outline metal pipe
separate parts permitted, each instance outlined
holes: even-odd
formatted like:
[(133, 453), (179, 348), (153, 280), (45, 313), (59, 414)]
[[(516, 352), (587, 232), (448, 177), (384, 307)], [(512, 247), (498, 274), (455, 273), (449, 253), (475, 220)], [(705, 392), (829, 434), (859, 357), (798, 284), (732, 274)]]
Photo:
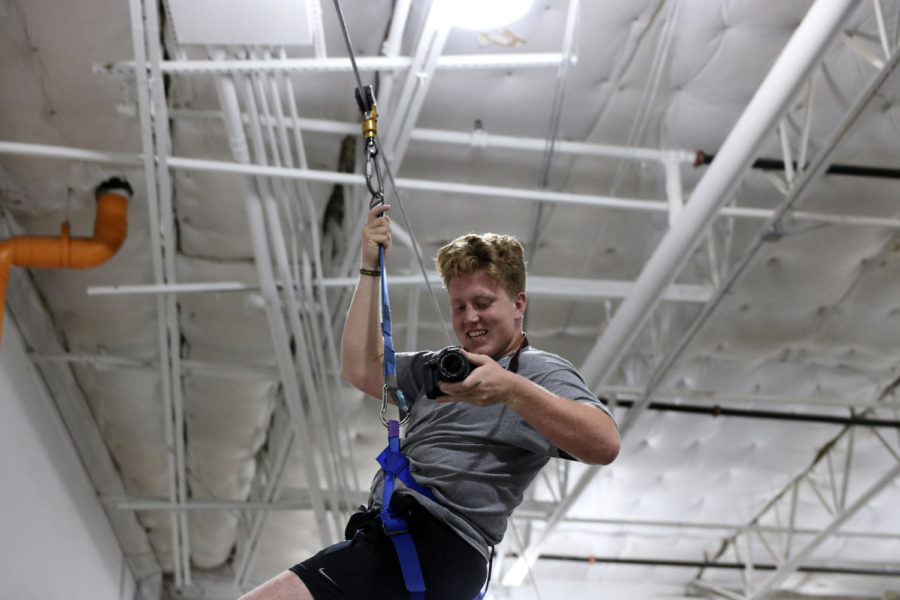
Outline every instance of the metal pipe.
[[(432, 143), (442, 143), (485, 148), (500, 148), (536, 152), (543, 152), (547, 144), (546, 139), (540, 138), (492, 134), (482, 130), (468, 132), (425, 128), (413, 128), (410, 134), (410, 140)], [(553, 153), (662, 162), (675, 159), (678, 163), (696, 165), (698, 152), (691, 150), (662, 149), (647, 147), (631, 147), (562, 140), (556, 140)], [(344, 136), (359, 134), (359, 124), (355, 123), (315, 118), (295, 118), (294, 124), (308, 131)], [(170, 111), (170, 116), (177, 119), (221, 119), (221, 111), (188, 109), (181, 108)], [(379, 97), (379, 105), (384, 101)], [(122, 111), (129, 110), (123, 106)]]
[[(299, 58), (295, 59), (257, 60), (217, 60), (163, 61), (159, 64), (163, 73), (188, 74), (242, 73), (268, 71), (293, 72), (347, 72), (353, 70), (349, 58)], [(564, 58), (561, 53), (505, 53), (500, 54), (466, 55), (447, 55), (439, 57), (436, 67), (440, 69), (508, 68), (544, 68), (557, 67)], [(412, 57), (357, 57), (356, 61), (359, 71), (402, 70), (408, 69), (415, 63)], [(120, 61), (112, 64), (93, 64), (93, 72), (131, 75), (135, 68), (134, 61)]]
[[(829, 424), (845, 426), (883, 427), (900, 429), (900, 419), (879, 419), (853, 416), (847, 417), (832, 415), (795, 413), (780, 411), (773, 411), (724, 407), (717, 404), (710, 406), (657, 402), (652, 402), (646, 405), (647, 409), (665, 412), (678, 412), (692, 414), (710, 415), (714, 417), (738, 417), (771, 420)], [(638, 402), (628, 400), (620, 400), (615, 403), (616, 407), (631, 408)]]
[[(491, 197), (613, 208), (646, 212), (669, 212), (669, 202), (534, 190), (417, 179), (397, 178), (395, 182), (399, 188), (408, 190), (433, 191), (470, 196), (475, 195)], [(221, 172), (353, 185), (363, 187), (366, 179), (360, 174), (248, 164), (169, 156), (167, 162), (169, 168), (191, 171)], [(87, 150), (14, 142), (0, 141), (0, 154), (24, 155), (71, 160), (80, 160), (110, 164), (140, 165), (141, 155), (98, 152)], [(791, 217), (797, 221), (858, 226), (900, 228), (900, 218), (874, 217), (795, 211)], [(773, 210), (726, 206), (719, 211), (718, 215), (764, 220), (771, 219)], [(397, 241), (404, 241), (398, 236)]]
[[(407, 23), (412, 1), (408, 0), (400, 0), (395, 3), (391, 18), (391, 25), (387, 38), (382, 47), (383, 55), (388, 58), (396, 58), (399, 54), (401, 47), (402, 35)], [(390, 103), (395, 80), (395, 74), (393, 70), (386, 70), (384, 74), (380, 73), (379, 84), (377, 93), (380, 114), (391, 114)], [(354, 129), (358, 131), (358, 124)]]
[(417, 84), (407, 111), (392, 122), (399, 122), (402, 126), (399, 131), (397, 138), (388, 138), (391, 144), (388, 151), (393, 171), (398, 172), (409, 143), (411, 131), (418, 118), (423, 106), (442, 52), (450, 33), (450, 25), (439, 23), (435, 32), (423, 68), (416, 73), (415, 80)]
[[(743, 562), (710, 562), (699, 560), (683, 560), (656, 558), (638, 558), (598, 557), (592, 556), (584, 557), (555, 554), (540, 554), (538, 560), (547, 560), (573, 562), (581, 562), (591, 564), (611, 564), (641, 566), (651, 566), (712, 569), (743, 570), (747, 569), (749, 563)], [(845, 567), (821, 565), (803, 565), (796, 568), (796, 571), (809, 573), (851, 575), (886, 577), (900, 577), (900, 570), (859, 567)], [(780, 567), (776, 564), (752, 563), (753, 570), (774, 571)]]
[[(309, 361), (310, 347), (300, 321), (301, 310), (297, 302), (297, 286), (290, 271), (286, 245), (281, 225), (278, 207), (272, 193), (263, 194), (263, 208), (269, 234), (269, 246), (274, 255), (276, 267), (282, 282), (283, 295), (287, 308), (288, 324), (297, 348), (295, 364), (299, 363), (301, 376), (316, 429), (325, 431), (325, 424), (313, 374), (313, 368)], [(277, 130), (269, 124), (268, 135), (272, 161), (277, 167), (282, 165), (282, 156), (289, 157), (290, 153), (277, 89), (272, 101), (276, 104)], [(264, 115), (269, 116), (269, 104), (265, 87), (262, 80), (267, 74), (263, 74), (255, 78), (255, 89)], [(338, 492), (334, 478), (335, 464), (327, 464), (332, 455), (325, 455), (326, 465), (324, 472), (328, 495), (333, 496)], [(284, 198), (283, 180), (274, 180), (274, 184), (279, 191), (279, 197)], [(299, 438), (307, 443), (304, 452), (313, 451), (306, 436)], [(337, 512), (332, 512), (336, 530), (340, 529)], [(260, 153), (256, 157), (259, 163), (266, 162), (266, 157)], [(299, 400), (294, 410), (302, 410), (302, 405)], [(336, 504), (334, 496), (331, 500), (332, 505)]]
[[(155, 162), (152, 171), (146, 173), (146, 177), (156, 176), (162, 238), (164, 276), (167, 283), (175, 283), (177, 279), (175, 261), (177, 250), (173, 204), (171, 174), (167, 163), (171, 142), (167, 112), (168, 108), (163, 74), (161, 70), (162, 56), (160, 27), (156, 3), (144, 2), (144, 32), (147, 50), (146, 63), (140, 66), (149, 70), (149, 106), (152, 110), (154, 153)], [(171, 364), (172, 414), (168, 416), (173, 422), (177, 493), (179, 501), (187, 500), (187, 480), (184, 408), (180, 359), (181, 332), (175, 296), (165, 297), (165, 315), (168, 338), (168, 358)], [(174, 560), (182, 563), (184, 585), (191, 585), (190, 531), (187, 514), (179, 514), (177, 532), (181, 540), (180, 555), (175, 547)]]
[[(627, 296), (633, 286), (633, 282), (616, 280), (599, 280), (544, 276), (529, 276), (528, 295), (532, 297), (545, 297), (564, 298), (589, 302), (602, 301), (609, 298), (621, 298)], [(87, 291), (89, 295), (111, 295), (230, 292), (259, 292), (260, 286), (236, 282), (216, 282), (190, 283), (167, 285), (132, 285), (90, 286)], [(713, 292), (708, 286), (689, 284), (672, 284), (663, 293), (663, 299), (680, 302), (706, 303)], [(426, 285), (422, 275), (392, 275), (390, 282), (393, 287), (422, 287)], [(351, 277), (324, 278), (320, 282), (324, 288), (354, 288), (359, 279)], [(441, 285), (442, 281), (435, 271), (429, 271), (427, 280), (434, 285)]]
[[(159, 370), (161, 377), (165, 443), (169, 451), (167, 455), (167, 479), (169, 488), (170, 500), (177, 501), (177, 476), (175, 453), (175, 433), (172, 415), (174, 410), (172, 363), (167, 332), (170, 321), (167, 314), (169, 302), (164, 296), (159, 296), (156, 301), (157, 321), (157, 340), (160, 359)], [(157, 186), (155, 155), (152, 136), (141, 135), (142, 155), (137, 155), (138, 164), (143, 166), (147, 201), (149, 236), (154, 279), (157, 284), (167, 284), (163, 261), (162, 237), (159, 230), (160, 220), (159, 198)], [(152, 115), (145, 45), (143, 9), (141, 0), (130, 0), (129, 4), (133, 50), (136, 64), (142, 65), (135, 72), (139, 122), (142, 133), (152, 131)], [(179, 516), (173, 514), (170, 518), (171, 540), (174, 556), (180, 556)], [(174, 559), (173, 563), (176, 587), (183, 585), (182, 563)], [(124, 155), (116, 156), (124, 160)]]
[(610, 375), (653, 311), (663, 289), (673, 281), (708, 227), (737, 186), (763, 140), (821, 57), (830, 42), (858, 0), (838, 0), (827, 2), (819, 0), (811, 8), (796, 30), (723, 144), (718, 156), (718, 163), (710, 168), (696, 186), (675, 227), (666, 233), (637, 279), (633, 293), (624, 300), (579, 369), (589, 385), (599, 385)]
[[(286, 400), (292, 408), (290, 412), (296, 434), (301, 439), (306, 437), (307, 425), (299, 398), (299, 390), (281, 310), (281, 301), (275, 282), (270, 252), (268, 247), (264, 211), (259, 197), (255, 194), (249, 194), (247, 200), (247, 210), (253, 246), (262, 293), (266, 301), (266, 315), (275, 348)], [(250, 153), (239, 117), (239, 105), (234, 82), (231, 77), (217, 77), (217, 91), (225, 113), (232, 116), (226, 122), (230, 144), (237, 161), (250, 161)], [(323, 543), (330, 542), (331, 535), (321, 494), (312, 494), (312, 501), (319, 534)], [(307, 478), (314, 490), (318, 485), (318, 477), (315, 462), (310, 454), (305, 452), (303, 463)], [(258, 153), (263, 152), (261, 132), (258, 127), (252, 127), (253, 141)], [(255, 521), (251, 539), (256, 541), (262, 524)], [(285, 453), (278, 461), (282, 469), (287, 457)], [(249, 560), (249, 551), (246, 559), (238, 570), (246, 569), (246, 564)], [(248, 103), (252, 102), (252, 92), (248, 90)], [(270, 489), (267, 495), (271, 497), (275, 489)]]
[(385, 135), (387, 158), (391, 163), (393, 170), (398, 171), (408, 140), (409, 133), (418, 117), (425, 94), (430, 86), (432, 77), (450, 30), (449, 24), (441, 23), (437, 9), (431, 8), (429, 12), (417, 45), (415, 53), (398, 101), (395, 107)]
[[(830, 165), (825, 169), (824, 174), (859, 177), (891, 179), (900, 179), (900, 169), (896, 168), (859, 165), (841, 164), (835, 163)], [(791, 161), (785, 164), (785, 160), (769, 158), (759, 158), (752, 163), (751, 168), (766, 171), (783, 171), (787, 165), (794, 171), (798, 166), (797, 162)], [(717, 154), (706, 154), (698, 151), (697, 159), (700, 164), (711, 165)]]

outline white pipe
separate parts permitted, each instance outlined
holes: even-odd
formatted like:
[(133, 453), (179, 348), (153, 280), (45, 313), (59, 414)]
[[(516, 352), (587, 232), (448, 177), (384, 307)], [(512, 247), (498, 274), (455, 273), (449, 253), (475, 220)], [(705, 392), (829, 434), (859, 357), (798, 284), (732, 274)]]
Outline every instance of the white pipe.
[(398, 101), (393, 109), (392, 119), (388, 125), (386, 135), (380, 136), (387, 141), (385, 145), (389, 150), (388, 155), (392, 152), (400, 133), (401, 129), (404, 125), (414, 91), (421, 82), (419, 75), (426, 61), (428, 54), (438, 30), (437, 15), (438, 11), (432, 8), (429, 13), (417, 43), (415, 54), (410, 64)]
[[(177, 501), (177, 471), (174, 453), (175, 441), (174, 424), (170, 416), (173, 412), (173, 388), (167, 329), (167, 301), (161, 296), (156, 300), (157, 328), (157, 341), (160, 360), (159, 371), (161, 375), (164, 434), (166, 446), (170, 451), (166, 453), (166, 474), (170, 500)], [(166, 284), (163, 266), (163, 253), (159, 228), (159, 201), (156, 184), (153, 143), (149, 135), (141, 135), (141, 145), (143, 154), (140, 159), (144, 170), (150, 235), (151, 256), (154, 278), (157, 284)], [(129, 4), (133, 50), (136, 62), (142, 65), (147, 64), (144, 42), (143, 16), (142, 3), (138, 0), (130, 0)], [(151, 131), (151, 112), (147, 72), (145, 68), (135, 71), (139, 119), (142, 133)], [(170, 537), (174, 556), (180, 555), (179, 521), (177, 515), (172, 515), (169, 520), (171, 532)], [(176, 587), (183, 585), (182, 563), (174, 559), (173, 563)]]
[[(547, 142), (545, 138), (539, 138), (493, 134), (480, 130), (468, 132), (425, 128), (413, 128), (410, 134), (411, 140), (433, 143), (443, 143), (485, 148), (501, 148), (526, 151), (541, 152), (545, 150)], [(673, 159), (683, 163), (693, 165), (697, 159), (696, 151), (663, 149), (647, 147), (631, 147), (582, 142), (557, 140), (554, 145), (554, 153), (660, 162)], [(315, 118), (299, 118), (295, 116), (292, 124), (305, 130), (342, 136), (359, 134), (360, 126), (356, 123)], [(184, 119), (221, 119), (221, 111), (186, 109), (174, 109), (170, 111), (171, 118)], [(132, 115), (133, 111), (127, 105), (121, 107), (120, 112)]]
[(590, 386), (602, 383), (611, 373), (653, 311), (663, 289), (673, 281), (710, 224), (741, 180), (763, 140), (818, 61), (828, 44), (858, 0), (819, 0), (810, 9), (723, 144), (714, 161), (696, 186), (676, 226), (668, 231), (636, 281), (635, 290), (622, 303), (579, 369)]
[[(388, 156), (391, 161), (391, 167), (395, 172), (399, 172), (409, 141), (410, 132), (417, 121), (432, 81), (440, 57), (450, 33), (450, 25), (437, 19), (433, 31), (427, 25), (423, 34), (423, 38), (428, 36), (427, 47), (422, 68), (413, 73), (414, 91), (407, 108), (401, 113), (397, 115), (391, 125), (400, 125), (399, 129), (392, 127), (392, 131), (396, 131), (395, 135), (389, 136)], [(433, 8), (428, 20), (431, 21), (431, 15), (437, 12)], [(410, 85), (409, 79), (406, 86)]]
[(815, 77), (810, 77), (807, 83), (804, 112), (804, 121), (803, 130), (801, 135), (798, 166), (802, 169), (805, 168), (809, 147), (809, 142), (812, 126), (812, 119), (815, 84)]
[[(634, 282), (619, 280), (602, 280), (544, 276), (528, 276), (528, 297), (560, 298), (583, 301), (601, 301), (605, 299), (626, 297), (634, 287)], [(237, 292), (258, 292), (261, 288), (257, 285), (228, 281), (219, 282), (187, 283), (168, 285), (131, 285), (93, 286), (88, 288), (88, 295), (126, 295), (186, 293)], [(708, 286), (688, 284), (671, 284), (664, 292), (663, 299), (680, 302), (705, 303), (711, 298), (712, 291)], [(390, 275), (391, 287), (425, 288), (426, 284), (421, 274), (411, 275)], [(319, 280), (323, 288), (353, 288), (358, 282), (358, 277), (333, 277)], [(442, 281), (435, 271), (429, 271), (428, 280), (434, 286), (442, 286)]]
[(669, 208), (669, 226), (673, 227), (683, 208), (683, 195), (682, 182), (680, 168), (680, 162), (675, 158), (670, 158), (663, 162), (665, 172), (666, 184), (666, 191)]
[(778, 132), (781, 144), (782, 160), (784, 166), (785, 178), (789, 189), (793, 184), (795, 177), (794, 160), (789, 138), (788, 121), (784, 114), (779, 121)]
[[(391, 25), (388, 37), (383, 46), (382, 53), (386, 58), (396, 58), (399, 54), (401, 47), (402, 35), (407, 23), (411, 5), (411, 0), (399, 0), (395, 4), (391, 18)], [(376, 100), (381, 114), (390, 114), (391, 97), (396, 77), (393, 69), (381, 73), (379, 96)]]
[[(669, 202), (553, 192), (428, 180), (400, 178), (395, 180), (399, 189), (435, 191), (465, 195), (478, 195), (534, 201), (605, 207), (646, 212), (669, 212)], [(170, 156), (167, 161), (169, 168), (190, 171), (221, 172), (284, 178), (360, 186), (365, 186), (364, 176), (360, 174), (248, 164)], [(16, 142), (0, 141), (0, 154), (36, 156), (49, 158), (141, 166), (141, 154), (106, 153), (73, 148)], [(900, 219), (887, 217), (871, 217), (798, 211), (791, 213), (794, 220), (842, 225), (900, 228)], [(772, 210), (744, 207), (724, 207), (719, 211), (719, 215), (767, 220), (774, 214)]]
[(133, 154), (97, 151), (92, 150), (58, 146), (6, 141), (0, 141), (0, 154), (4, 154), (68, 160), (76, 160), (126, 166), (139, 167), (144, 166), (144, 159), (142, 154)]
[(239, 282), (223, 281), (221, 282), (208, 282), (165, 284), (131, 285), (89, 286), (86, 291), (87, 295), (122, 295), (176, 293), (207, 293), (260, 291), (260, 286)]
[(880, 0), (872, 0), (873, 7), (876, 18), (880, 40), (886, 59), (890, 57), (891, 53), (890, 46), (890, 42), (885, 24), (883, 12)]
[[(213, 60), (161, 61), (160, 66), (164, 73), (192, 74), (241, 73), (264, 71), (303, 72), (348, 72), (353, 69), (349, 58), (303, 59), (249, 60)], [(516, 68), (544, 68), (557, 67), (563, 59), (562, 53), (505, 53), (501, 54), (467, 55), (448, 55), (440, 57), (437, 64), (437, 69)], [(356, 57), (356, 63), (359, 71), (402, 70), (410, 68), (414, 61), (409, 57)], [(95, 73), (111, 73), (131, 75), (135, 68), (134, 61), (120, 61), (111, 65), (95, 63), (92, 68)]]
[[(265, 219), (261, 201), (256, 194), (249, 194), (247, 201), (247, 210), (255, 258), (259, 275), (262, 294), (266, 301), (266, 314), (273, 341), (285, 396), (289, 405), (292, 405), (291, 416), (297, 438), (302, 440), (307, 438), (307, 426), (301, 403), (299, 390), (281, 310), (281, 302), (275, 282), (271, 258), (266, 240)], [(233, 80), (227, 77), (218, 77), (216, 83), (219, 96), (225, 114), (230, 116), (226, 123), (230, 140), (234, 142), (232, 148), (237, 161), (250, 161), (250, 153), (242, 127), (236, 89)], [(320, 493), (314, 492), (311, 497), (319, 535), (324, 544), (331, 540), (331, 533), (326, 516), (323, 498)], [(318, 491), (318, 475), (314, 459), (310, 453), (304, 451), (302, 461), (310, 488)], [(261, 134), (258, 127), (252, 130), (254, 143), (259, 153), (263, 152)], [(254, 541), (258, 538), (261, 523), (255, 521), (251, 537)], [(245, 555), (242, 565), (245, 569), (250, 557)], [(286, 461), (287, 455), (278, 458), (279, 463)], [(248, 102), (252, 101), (252, 92), (248, 92)], [(266, 495), (272, 496), (275, 489), (270, 489)]]
[[(326, 476), (335, 473), (339, 481), (335, 487), (329, 478), (329, 489), (344, 496), (345, 502), (349, 501), (349, 491), (342, 466), (338, 429), (343, 430), (348, 443), (350, 439), (349, 428), (346, 423), (339, 424), (333, 413), (331, 399), (336, 396), (335, 391), (341, 388), (340, 367), (334, 333), (329, 321), (330, 310), (325, 289), (321, 284), (324, 274), (321, 262), (321, 249), (318, 226), (319, 220), (311, 194), (305, 182), (294, 180), (294, 189), (299, 199), (303, 201), (309, 214), (309, 238), (312, 248), (312, 266), (317, 277), (312, 278), (308, 253), (303, 252), (304, 281), (309, 281), (309, 285), (302, 288), (308, 291), (308, 302), (312, 307), (305, 322), (309, 328), (309, 336), (313, 341), (312, 347), (323, 351), (312, 353), (306, 348), (300, 354), (302, 360), (310, 362), (310, 369), (318, 367), (319, 377), (312, 381), (317, 387), (316, 399), (325, 399), (322, 407), (318, 401), (313, 401), (314, 418), (320, 421), (318, 428), (326, 432), (330, 451), (331, 466), (326, 468)], [(303, 168), (308, 167), (301, 130), (297, 123), (298, 117), (292, 82), (278, 73), (276, 78), (284, 84), (290, 113), (299, 166)], [(273, 96), (276, 106), (279, 129), (283, 131), (283, 160), (288, 167), (294, 167), (293, 159), (287, 139), (287, 122), (283, 114), (278, 85), (273, 87)], [(316, 307), (321, 311), (325, 332), (325, 344), (322, 343), (321, 330), (315, 313)], [(341, 517), (335, 510), (332, 514), (336, 522), (336, 527), (339, 532), (342, 524), (336, 521)], [(314, 285), (319, 293), (318, 303), (313, 293)], [(301, 282), (298, 257), (297, 282)], [(285, 209), (289, 214), (295, 203)], [(327, 357), (330, 369), (324, 363)]]
[[(314, 424), (317, 430), (325, 432), (327, 450), (320, 452), (326, 464), (324, 469), (328, 494), (331, 498), (331, 506), (337, 506), (337, 494), (346, 494), (346, 487), (342, 476), (337, 483), (333, 477), (343, 472), (340, 461), (340, 449), (336, 439), (333, 420), (325, 418), (332, 394), (324, 368), (315, 369), (323, 362), (319, 352), (310, 352), (311, 348), (321, 348), (330, 353), (333, 363), (332, 375), (335, 379), (339, 370), (333, 337), (329, 335), (330, 345), (326, 346), (316, 343), (312, 347), (306, 341), (317, 334), (316, 315), (312, 312), (306, 322), (312, 322), (312, 331), (307, 332), (300, 320), (300, 308), (296, 301), (299, 293), (300, 268), (295, 237), (295, 228), (291, 226), (291, 236), (294, 244), (297, 286), (293, 283), (288, 264), (277, 207), (272, 197), (266, 197), (266, 209), (278, 266), (283, 281), (290, 284), (284, 292), (288, 306), (288, 319), (298, 347), (297, 360), (300, 364)], [(269, 131), (274, 165), (293, 167), (293, 159), (287, 133), (287, 124), (284, 114), (278, 82), (272, 77), (269, 86), (274, 104), (279, 146), (275, 145), (274, 132)], [(314, 251), (318, 260), (318, 220), (315, 216), (315, 211), (311, 210), (310, 230), (313, 241)], [(309, 191), (304, 183), (294, 179), (294, 190), (299, 198), (306, 198), (308, 208), (312, 204)], [(301, 168), (306, 166), (301, 133), (295, 125), (294, 132)], [(268, 105), (263, 86), (257, 86), (265, 119), (270, 120)], [(275, 180), (275, 186), (280, 192), (279, 197), (283, 202), (286, 198), (285, 181)], [(331, 511), (336, 531), (340, 531), (343, 525), (338, 511)], [(296, 116), (292, 88), (288, 83), (288, 95), (292, 116)], [(285, 213), (289, 216), (295, 204), (283, 205)], [(258, 74), (257, 79), (270, 79), (269, 73)], [(252, 113), (251, 118), (259, 119), (260, 114)], [(314, 372), (319, 372), (322, 376), (314, 378)], [(323, 294), (323, 312), (326, 311)]]
[[(275, 239), (270, 247), (263, 217), (251, 226), (251, 236), (266, 248), (267, 271), (271, 272), (271, 257), (268, 250), (274, 249), (281, 274), (285, 277), (284, 283), (290, 293), (290, 297), (294, 297), (294, 288), (289, 271), (286, 267), (286, 255), (276, 213), (271, 234)], [(308, 425), (300, 396), (295, 370), (291, 367), (282, 375), (290, 381), (285, 383), (285, 395), (296, 436), (306, 450), (312, 448), (308, 432)], [(313, 494), (313, 501), (322, 543), (328, 545), (333, 542), (331, 530), (324, 507), (324, 499), (320, 490), (316, 465), (312, 452), (304, 451), (304, 466)], [(268, 162), (259, 119), (252, 118), (259, 114), (254, 97), (252, 82), (244, 75), (243, 80), (250, 118), (251, 140), (257, 164)], [(279, 323), (279, 330), (275, 336), (279, 341), (276, 346), (282, 355), (285, 364), (293, 364), (279, 300), (277, 305), (267, 305), (276, 316), (275, 320)], [(256, 521), (251, 537), (254, 550), (261, 534), (264, 518)], [(263, 181), (258, 181), (257, 185), (265, 194), (265, 206), (274, 206), (269, 186)], [(238, 580), (243, 580), (249, 571), (249, 565), (253, 557), (252, 551), (243, 562), (243, 573), (238, 572)], [(277, 493), (280, 475), (269, 482), (267, 492), (271, 498)], [(291, 446), (287, 446), (283, 455), (279, 455), (279, 461), (282, 466), (278, 473), (283, 473), (283, 465)], [(234, 111), (231, 117), (236, 127), (239, 123), (240, 111)], [(261, 204), (259, 209), (261, 215), (271, 211)], [(297, 305), (292, 303), (292, 308), (288, 310), (292, 318)], [(264, 95), (262, 95), (263, 110), (268, 111)], [(304, 373), (304, 379), (308, 386), (310, 377), (308, 373)], [(270, 291), (277, 294), (277, 289), (273, 286)], [(273, 143), (273, 153), (277, 149)]]
[(308, 16), (312, 25), (313, 37), (316, 58), (322, 59), (327, 57), (327, 53), (323, 17), (323, 12), (320, 0), (311, 0), (306, 3)]
[[(288, 322), (298, 348), (295, 362), (299, 363), (302, 378), (316, 429), (324, 430), (325, 426), (320, 403), (320, 396), (314, 386), (313, 368), (309, 361), (310, 347), (300, 321), (300, 308), (297, 302), (297, 286), (290, 271), (287, 252), (277, 204), (271, 193), (263, 195), (263, 206), (268, 228), (270, 241), (269, 245), (275, 256), (277, 269), (284, 285), (284, 295), (287, 306)], [(288, 145), (286, 129), (277, 88), (272, 88), (273, 100), (275, 104), (277, 131), (269, 120), (268, 137), (271, 151), (272, 161), (277, 167), (282, 165), (282, 156), (290, 163), (290, 149)], [(264, 73), (254, 77), (256, 91), (265, 117), (270, 117), (269, 104), (263, 79), (269, 76)], [(328, 465), (324, 470), (328, 495), (332, 496), (331, 500), (332, 506), (336, 505), (337, 490), (334, 479), (335, 465)], [(279, 191), (279, 197), (285, 198), (284, 180), (274, 180), (274, 184)], [(302, 437), (307, 444), (305, 451), (311, 450), (308, 438)], [(338, 520), (339, 516), (337, 512), (331, 512), (332, 519)], [(259, 155), (256, 162), (263, 162), (266, 157)], [(302, 410), (302, 404), (297, 402), (296, 410)], [(335, 525), (338, 531), (342, 525), (336, 520)], [(251, 111), (251, 117), (259, 113)], [(334, 458), (334, 453), (325, 458)]]
[[(161, 69), (162, 55), (158, 12), (146, 3), (144, 17), (150, 80), (150, 100), (153, 108), (156, 151), (156, 167), (153, 171), (157, 179), (164, 250), (164, 271), (167, 282), (175, 283), (177, 279), (175, 260), (177, 250), (172, 193), (173, 186), (167, 160), (171, 144), (167, 112), (168, 106)], [(172, 388), (174, 428), (178, 499), (185, 502), (187, 498), (187, 479), (184, 408), (180, 356), (181, 333), (175, 296), (165, 298)], [(180, 554), (175, 551), (174, 560), (182, 562), (184, 585), (190, 586), (192, 581), (190, 547), (190, 531), (187, 514), (180, 514), (178, 518), (181, 541)]]

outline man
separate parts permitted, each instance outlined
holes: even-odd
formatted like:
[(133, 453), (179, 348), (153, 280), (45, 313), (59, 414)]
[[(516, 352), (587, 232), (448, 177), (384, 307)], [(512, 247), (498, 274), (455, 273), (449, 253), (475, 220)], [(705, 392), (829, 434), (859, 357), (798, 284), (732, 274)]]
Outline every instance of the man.
[[(459, 383), (439, 382), (440, 395), (433, 400), (425, 394), (424, 365), (434, 352), (402, 353), (396, 356), (398, 385), (411, 405), (411, 416), (402, 448), (416, 482), (430, 490), (429, 498), (398, 482), (389, 504), (407, 518), (424, 577), (428, 600), (465, 600), (473, 598), (484, 583), (490, 547), (501, 541), (510, 513), (519, 504), (528, 485), (552, 456), (575, 458), (589, 464), (609, 464), (619, 452), (619, 436), (614, 421), (567, 360), (530, 347), (521, 327), (526, 304), (524, 259), (521, 243), (509, 236), (471, 234), (459, 238), (441, 249), (436, 263), (450, 295), (453, 329), (473, 370)], [(348, 540), (326, 549), (246, 595), (243, 600), (379, 600), (408, 599), (395, 550), (372, 510), (355, 515), (346, 531)], [(354, 387), (380, 399), (383, 386), (383, 341), (380, 326), (379, 246), (389, 255), (391, 244), (390, 219), (386, 214), (390, 206), (372, 208), (362, 233), (362, 268), (346, 321), (341, 347), (342, 374)], [(383, 477), (380, 472), (373, 482), (370, 508), (380, 507)]]

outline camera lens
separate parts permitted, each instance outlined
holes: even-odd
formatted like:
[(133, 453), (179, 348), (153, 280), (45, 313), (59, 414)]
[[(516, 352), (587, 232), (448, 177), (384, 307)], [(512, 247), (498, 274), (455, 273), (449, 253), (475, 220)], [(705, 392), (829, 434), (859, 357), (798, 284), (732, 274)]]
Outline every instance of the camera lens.
[(439, 379), (450, 382), (457, 382), (462, 380), (469, 374), (469, 362), (462, 353), (457, 350), (452, 350), (445, 353), (441, 357), (438, 364), (439, 372)]

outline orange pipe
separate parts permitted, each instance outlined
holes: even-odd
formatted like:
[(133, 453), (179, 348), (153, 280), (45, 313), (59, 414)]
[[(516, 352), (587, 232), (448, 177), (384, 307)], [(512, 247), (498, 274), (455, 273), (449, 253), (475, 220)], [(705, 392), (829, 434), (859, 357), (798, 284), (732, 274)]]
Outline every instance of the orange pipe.
[(85, 269), (102, 264), (116, 253), (124, 241), (127, 231), (127, 202), (133, 192), (128, 182), (117, 178), (113, 178), (99, 185), (95, 191), (97, 206), (93, 238), (69, 238), (69, 223), (63, 223), (60, 238), (29, 236), (22, 236), (0, 241), (0, 339), (2, 339), (2, 331), (5, 296), (11, 266), (34, 268), (68, 268)]

